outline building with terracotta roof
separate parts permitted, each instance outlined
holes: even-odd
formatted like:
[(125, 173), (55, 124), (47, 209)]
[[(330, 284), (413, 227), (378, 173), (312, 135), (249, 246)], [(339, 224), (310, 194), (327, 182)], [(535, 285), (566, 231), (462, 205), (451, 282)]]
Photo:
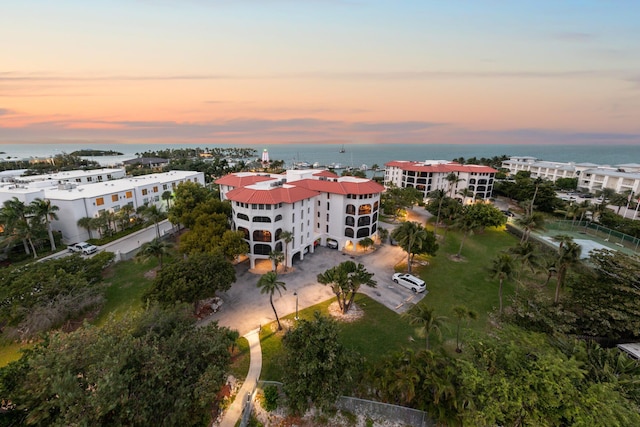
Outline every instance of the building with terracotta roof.
[[(385, 187), (395, 186), (402, 188), (414, 187), (422, 192), (424, 199), (428, 198), (429, 193), (435, 190), (442, 190), (448, 193), (450, 197), (456, 198), (462, 201), (487, 199), (491, 197), (496, 170), (488, 166), (476, 165), (463, 165), (458, 163), (440, 160), (432, 160), (430, 161), (392, 161), (385, 164), (385, 176), (384, 181)], [(457, 177), (455, 182), (446, 179), (451, 173)]]
[[(340, 248), (354, 249), (361, 240), (368, 237), (373, 238), (377, 237), (380, 196), (384, 187), (368, 179), (353, 177), (340, 177), (327, 170), (289, 170), (283, 175), (246, 172), (229, 174), (215, 181), (219, 185), (221, 200), (229, 200), (232, 205), (233, 228), (243, 232), (250, 249), (249, 256), (251, 268), (255, 267), (256, 260), (267, 259), (272, 251), (287, 252), (287, 266), (295, 259), (303, 260), (306, 253), (313, 252), (316, 244)], [(285, 243), (281, 236), (283, 231), (291, 232), (293, 237), (285, 251)]]

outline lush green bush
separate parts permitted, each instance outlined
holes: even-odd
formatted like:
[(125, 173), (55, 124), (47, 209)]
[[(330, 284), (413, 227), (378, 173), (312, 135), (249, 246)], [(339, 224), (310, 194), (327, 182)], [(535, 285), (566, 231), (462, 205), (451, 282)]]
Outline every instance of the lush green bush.
[(263, 406), (266, 411), (270, 412), (274, 410), (278, 407), (279, 392), (278, 387), (274, 385), (269, 385), (264, 390), (264, 399)]

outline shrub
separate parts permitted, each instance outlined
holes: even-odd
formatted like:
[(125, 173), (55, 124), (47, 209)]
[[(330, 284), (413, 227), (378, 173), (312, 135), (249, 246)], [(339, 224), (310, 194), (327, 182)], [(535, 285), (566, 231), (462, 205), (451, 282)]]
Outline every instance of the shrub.
[(263, 406), (266, 411), (270, 412), (274, 410), (278, 407), (279, 391), (276, 385), (269, 385), (264, 390), (264, 397)]

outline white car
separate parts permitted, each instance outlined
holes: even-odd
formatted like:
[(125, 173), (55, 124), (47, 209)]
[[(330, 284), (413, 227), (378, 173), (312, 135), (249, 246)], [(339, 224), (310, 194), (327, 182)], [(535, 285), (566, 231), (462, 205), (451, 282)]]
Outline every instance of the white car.
[(426, 291), (426, 285), (424, 281), (410, 274), (396, 273), (392, 276), (392, 281), (406, 288), (411, 290), (415, 293), (420, 293)]
[(79, 252), (85, 255), (89, 255), (95, 253), (99, 249), (95, 246), (86, 242), (77, 242), (79, 243), (74, 243), (68, 246), (69, 251), (72, 252)]

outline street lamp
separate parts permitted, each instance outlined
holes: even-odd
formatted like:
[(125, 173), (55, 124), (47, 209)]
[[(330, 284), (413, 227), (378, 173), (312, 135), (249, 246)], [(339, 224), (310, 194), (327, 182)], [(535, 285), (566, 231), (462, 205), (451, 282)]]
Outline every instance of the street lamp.
[(296, 310), (295, 319), (296, 321), (299, 320), (298, 313), (298, 296), (297, 292), (294, 292), (294, 296), (296, 297)]

